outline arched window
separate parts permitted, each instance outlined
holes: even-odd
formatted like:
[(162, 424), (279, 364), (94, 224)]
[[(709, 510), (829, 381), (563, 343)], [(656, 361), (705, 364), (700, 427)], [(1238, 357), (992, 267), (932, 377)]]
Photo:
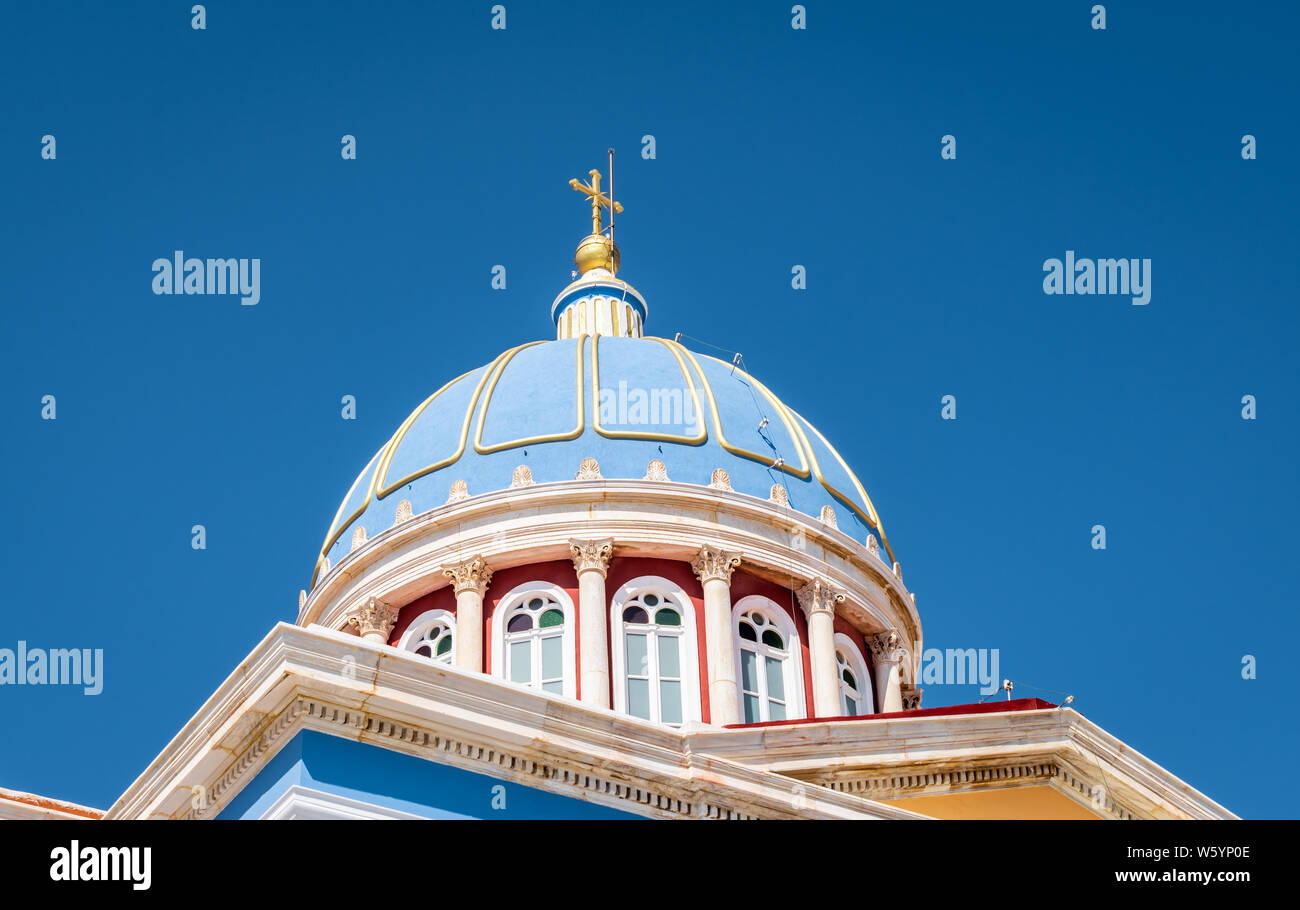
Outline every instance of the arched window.
[(733, 609), (733, 626), (736, 637), (738, 661), (738, 678), (741, 690), (742, 714), (745, 723), (801, 718), (804, 713), (799, 643), (795, 627), (788, 614), (768, 598), (752, 595), (740, 600)]
[(455, 616), (446, 610), (430, 610), (416, 617), (408, 627), (399, 641), (399, 648), (410, 651), (439, 663), (450, 664), (454, 663), (455, 647)]
[(850, 637), (838, 632), (835, 636), (835, 651), (840, 698), (840, 708), (844, 716), (860, 716), (874, 713), (873, 695), (870, 677), (860, 650)]
[(543, 582), (534, 582), (514, 588), (498, 604), (493, 616), (493, 665), (494, 675), (515, 683), (570, 697), (576, 693), (574, 648), (573, 607), (568, 595), (558, 586)]
[(697, 643), (694, 614), (690, 599), (680, 588), (663, 578), (648, 576), (631, 580), (615, 593), (611, 606), (615, 709), (655, 722), (674, 725), (699, 718)]

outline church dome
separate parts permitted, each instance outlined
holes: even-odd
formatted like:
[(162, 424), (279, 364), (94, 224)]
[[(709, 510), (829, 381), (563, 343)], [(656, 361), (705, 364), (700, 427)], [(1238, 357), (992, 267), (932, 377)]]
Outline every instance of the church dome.
[(451, 381), (423, 401), (370, 460), (339, 507), (320, 555), (336, 565), (361, 527), (369, 537), (391, 526), (399, 503), (405, 500), (416, 515), (454, 499), (521, 485), (574, 481), (587, 459), (595, 460), (581, 479), (644, 479), (653, 461), (661, 462), (669, 482), (717, 486), (782, 504), (810, 516), (828, 520), (861, 543), (871, 534), (892, 559), (879, 517), (860, 482), (826, 438), (802, 416), (775, 397), (764, 384), (732, 364), (694, 352), (668, 338), (584, 334), (511, 347), (490, 362)]
[(573, 261), (582, 274), (558, 294), (550, 307), (557, 338), (511, 347), (486, 364), (448, 382), (417, 406), (363, 469), (338, 508), (317, 561), (312, 583), (357, 545), (394, 525), (396, 520), (477, 495), (522, 486), (574, 481), (653, 480), (705, 486), (753, 496), (813, 517), (894, 559), (879, 518), (857, 476), (821, 433), (740, 366), (695, 352), (674, 340), (642, 336), (648, 312), (644, 296), (617, 275), (621, 259), (611, 231), (602, 227), (601, 213), (623, 211), (600, 187), (601, 174), (593, 169), (590, 183), (569, 182), (592, 199), (592, 233), (581, 240)]

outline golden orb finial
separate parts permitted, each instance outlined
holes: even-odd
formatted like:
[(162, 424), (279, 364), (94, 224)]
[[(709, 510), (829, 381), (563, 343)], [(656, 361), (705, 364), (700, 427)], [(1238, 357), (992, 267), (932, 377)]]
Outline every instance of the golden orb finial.
[(589, 172), (590, 184), (585, 184), (576, 179), (570, 179), (569, 184), (574, 190), (584, 193), (590, 198), (592, 207), (592, 233), (581, 240), (574, 257), (574, 264), (583, 275), (594, 268), (603, 268), (615, 274), (619, 266), (619, 252), (611, 237), (605, 236), (602, 224), (602, 207), (610, 208), (613, 213), (621, 213), (624, 207), (601, 190), (600, 183), (602, 176), (598, 170), (593, 169)]

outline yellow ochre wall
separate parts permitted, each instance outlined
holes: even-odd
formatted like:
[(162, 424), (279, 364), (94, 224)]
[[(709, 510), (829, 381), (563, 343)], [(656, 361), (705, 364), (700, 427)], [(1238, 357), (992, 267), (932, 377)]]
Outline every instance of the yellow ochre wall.
[(1050, 786), (1043, 785), (883, 800), (879, 802), (941, 819), (1098, 819), (1097, 815)]

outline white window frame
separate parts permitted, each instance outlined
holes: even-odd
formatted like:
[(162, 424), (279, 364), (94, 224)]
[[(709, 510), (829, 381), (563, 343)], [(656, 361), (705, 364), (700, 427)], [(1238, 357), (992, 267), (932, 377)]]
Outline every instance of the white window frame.
[[(568, 698), (576, 698), (576, 613), (572, 600), (564, 589), (553, 583), (541, 581), (532, 581), (514, 587), (498, 601), (492, 617), (492, 676), (510, 682), (506, 672), (505, 642), (506, 628), (505, 617), (521, 604), (537, 596), (544, 596), (558, 603), (565, 615), (561, 641), (563, 679), (562, 684), (562, 696)], [(552, 695), (539, 687), (525, 686), (543, 694)]]
[[(739, 636), (739, 621), (743, 614), (759, 608), (783, 636), (788, 656), (783, 663), (783, 681), (786, 694), (787, 720), (804, 719), (807, 714), (803, 675), (802, 645), (794, 620), (787, 611), (774, 601), (762, 595), (747, 595), (733, 605), (730, 632), (733, 638), (735, 657), (734, 669), (739, 701), (738, 705), (741, 722), (745, 722), (743, 678), (741, 667), (741, 651), (746, 641)], [(760, 690), (760, 722), (767, 722), (769, 712), (766, 685), (766, 662), (759, 660), (760, 670), (764, 684)]]
[[(642, 593), (655, 593), (677, 610), (682, 617), (679, 654), (682, 692), (682, 724), (701, 719), (698, 655), (699, 641), (693, 604), (689, 596), (677, 585), (660, 576), (642, 576), (630, 580), (616, 591), (610, 605), (611, 652), (614, 674), (614, 710), (628, 715), (625, 629), (622, 614), (629, 601)], [(655, 683), (651, 688), (651, 722), (660, 723), (659, 687)], [(657, 667), (657, 650), (653, 659)]]
[(412, 621), (399, 640), (398, 649), (413, 652), (426, 631), (437, 623), (443, 625), (450, 631), (452, 638), (452, 650), (445, 655), (431, 657), (427, 659), (440, 664), (455, 665), (456, 650), (459, 640), (455, 614), (443, 609), (432, 609), (420, 614)]
[[(876, 713), (875, 709), (874, 692), (870, 673), (860, 647), (851, 637), (843, 633), (834, 633), (835, 653), (845, 653), (848, 659), (849, 667), (859, 681), (858, 690), (861, 709), (857, 716), (864, 716)], [(843, 680), (837, 659), (836, 665), (837, 681), (837, 695), (841, 709), (844, 703), (844, 691), (847, 685)]]

